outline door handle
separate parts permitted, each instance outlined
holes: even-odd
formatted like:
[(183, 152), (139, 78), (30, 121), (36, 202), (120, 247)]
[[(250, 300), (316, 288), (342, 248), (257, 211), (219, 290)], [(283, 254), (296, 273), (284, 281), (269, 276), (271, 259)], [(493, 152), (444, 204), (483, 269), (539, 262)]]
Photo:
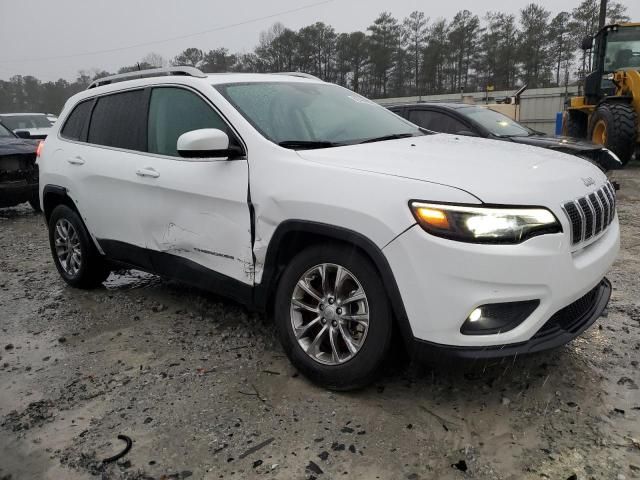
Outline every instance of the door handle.
[(83, 158), (79, 156), (74, 156), (76, 157), (69, 158), (67, 159), (68, 163), (72, 164), (73, 165), (83, 165), (85, 162)]
[(147, 168), (136, 169), (136, 174), (141, 177), (145, 177), (158, 178), (160, 175), (157, 171), (150, 167), (145, 167)]

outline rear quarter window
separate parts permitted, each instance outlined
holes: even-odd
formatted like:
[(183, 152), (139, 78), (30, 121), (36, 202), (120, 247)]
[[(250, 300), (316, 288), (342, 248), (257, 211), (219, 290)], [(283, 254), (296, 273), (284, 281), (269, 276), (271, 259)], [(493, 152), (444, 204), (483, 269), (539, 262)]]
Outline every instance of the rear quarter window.
[(93, 103), (93, 99), (79, 103), (73, 110), (67, 119), (61, 131), (61, 136), (67, 139), (79, 141), (83, 141), (86, 132), (85, 127), (87, 126), (91, 112), (91, 108)]
[(147, 142), (146, 135), (146, 117), (147, 113), (146, 102), (146, 95), (144, 90), (130, 91), (112, 94), (98, 98), (92, 114), (88, 135), (88, 142), (95, 144), (132, 150), (145, 151)]

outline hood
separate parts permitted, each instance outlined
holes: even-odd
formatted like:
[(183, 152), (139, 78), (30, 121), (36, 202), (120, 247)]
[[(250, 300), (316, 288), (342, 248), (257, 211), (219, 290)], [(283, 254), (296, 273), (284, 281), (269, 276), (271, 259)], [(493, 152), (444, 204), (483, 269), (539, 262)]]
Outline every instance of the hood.
[(30, 141), (17, 138), (0, 138), (0, 156), (8, 155), (25, 154), (35, 154), (37, 147), (35, 143)]
[(602, 149), (602, 146), (593, 143), (589, 141), (570, 137), (558, 137), (540, 134), (540, 135), (508, 137), (513, 142), (548, 148), (554, 148), (564, 152), (577, 152)]
[[(507, 142), (443, 134), (435, 134), (418, 137), (333, 148), (297, 151), (302, 158), (335, 166), (447, 185), (467, 191), (486, 203), (520, 205), (545, 205), (557, 210), (562, 203), (586, 194), (600, 187), (606, 181), (606, 177), (597, 167), (581, 158), (535, 147)], [(425, 198), (421, 200), (439, 200)]]
[(605, 171), (619, 169), (623, 167), (622, 162), (607, 149), (602, 146), (587, 140), (561, 136), (557, 137), (546, 135), (535, 135), (527, 137), (509, 137), (512, 142), (524, 144), (556, 150), (561, 152), (579, 156), (595, 162)]

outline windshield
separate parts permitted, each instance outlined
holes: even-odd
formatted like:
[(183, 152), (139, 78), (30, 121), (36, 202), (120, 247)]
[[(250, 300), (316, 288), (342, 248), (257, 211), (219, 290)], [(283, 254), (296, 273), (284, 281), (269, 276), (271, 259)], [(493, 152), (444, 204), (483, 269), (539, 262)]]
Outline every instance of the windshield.
[(519, 124), (510, 118), (500, 113), (487, 108), (479, 107), (466, 107), (459, 110), (462, 114), (479, 124), (490, 132), (491, 134), (502, 137), (517, 136), (529, 136), (534, 133), (531, 129)]
[(15, 135), (9, 130), (1, 124), (0, 125), (0, 138), (15, 138)]
[(12, 130), (30, 129), (37, 128), (49, 128), (54, 124), (44, 115), (4, 115), (0, 116), (3, 124)]
[(275, 143), (292, 148), (318, 148), (359, 143), (366, 141), (387, 140), (407, 136), (422, 135), (418, 127), (400, 118), (386, 109), (355, 93), (336, 85), (298, 82), (254, 82), (248, 83), (213, 85), (263, 136)]
[(604, 71), (611, 72), (626, 68), (640, 68), (640, 25), (633, 27), (622, 27), (616, 31), (611, 31), (607, 33), (607, 45), (605, 55), (605, 66)]

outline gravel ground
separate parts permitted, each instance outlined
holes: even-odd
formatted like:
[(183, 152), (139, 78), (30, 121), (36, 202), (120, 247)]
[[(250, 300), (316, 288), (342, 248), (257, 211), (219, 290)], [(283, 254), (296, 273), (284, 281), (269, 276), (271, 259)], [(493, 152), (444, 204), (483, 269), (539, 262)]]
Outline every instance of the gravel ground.
[[(295, 372), (274, 338), (272, 321), (224, 299), (135, 271), (113, 273), (103, 288), (88, 292), (68, 288), (58, 276), (51, 260), (43, 220), (24, 206), (0, 211), (0, 479), (182, 479), (187, 478), (378, 479), (640, 479), (640, 259), (640, 168), (636, 165), (612, 176), (620, 182), (619, 213), (622, 226), (622, 252), (609, 275), (614, 287), (608, 318), (601, 318), (586, 334), (565, 347), (544, 354), (493, 361), (416, 365), (393, 361), (374, 385), (357, 393), (339, 394), (317, 388)], [(105, 465), (101, 461), (121, 451), (126, 444), (117, 435), (126, 435), (134, 442), (128, 455)]]

